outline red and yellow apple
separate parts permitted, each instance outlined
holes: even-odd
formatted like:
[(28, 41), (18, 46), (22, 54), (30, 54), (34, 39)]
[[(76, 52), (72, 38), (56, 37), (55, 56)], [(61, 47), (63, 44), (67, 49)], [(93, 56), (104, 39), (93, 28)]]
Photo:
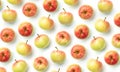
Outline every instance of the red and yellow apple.
[(114, 22), (116, 26), (120, 27), (120, 13), (117, 13), (114, 17)]
[(112, 45), (117, 48), (120, 48), (120, 33), (116, 34), (112, 37)]
[(69, 65), (66, 72), (82, 72), (82, 71), (81, 67), (77, 64), (72, 64), (70, 65)]
[(64, 0), (64, 2), (68, 5), (73, 6), (78, 4), (79, 0)]
[(14, 5), (18, 5), (22, 3), (22, 0), (7, 0), (8, 2)]
[(0, 72), (7, 72), (5, 68), (4, 67), (0, 67)]
[(0, 10), (2, 7), (2, 1), (0, 0)]

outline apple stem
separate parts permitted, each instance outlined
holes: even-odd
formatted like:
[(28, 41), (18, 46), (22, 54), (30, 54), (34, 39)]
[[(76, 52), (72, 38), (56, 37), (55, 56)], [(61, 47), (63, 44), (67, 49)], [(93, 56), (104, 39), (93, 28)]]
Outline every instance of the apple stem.
[(15, 61), (16, 62), (17, 62), (16, 58)]
[(26, 42), (27, 45), (28, 41), (28, 39)]
[(64, 12), (66, 12), (66, 11), (63, 7)]
[(60, 72), (60, 68), (59, 67), (58, 72)]
[(93, 36), (94, 39), (97, 39), (95, 38), (97, 37)]
[(49, 13), (48, 18), (50, 18), (50, 14)]
[(100, 57), (97, 57), (97, 61), (99, 58)]
[(58, 50), (58, 48), (56, 46), (55, 48)]
[(106, 16), (104, 19), (105, 22), (106, 18)]
[(9, 6), (6, 7), (10, 10)]
[(39, 37), (39, 34), (36, 35)]

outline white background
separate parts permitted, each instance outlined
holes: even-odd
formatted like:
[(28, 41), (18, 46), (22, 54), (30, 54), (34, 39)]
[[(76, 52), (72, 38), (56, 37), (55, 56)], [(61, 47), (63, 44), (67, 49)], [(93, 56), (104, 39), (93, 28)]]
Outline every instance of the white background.
[[(104, 60), (104, 56), (107, 51), (111, 50), (115, 50), (119, 53), (120, 49), (114, 48), (111, 43), (112, 36), (117, 33), (120, 33), (120, 28), (115, 25), (113, 21), (114, 15), (120, 11), (119, 6), (120, 8), (120, 0), (111, 0), (113, 3), (113, 9), (111, 13), (109, 14), (104, 14), (99, 11), (97, 7), (97, 4), (99, 0), (80, 0), (78, 5), (76, 6), (69, 6), (65, 4), (63, 0), (58, 0), (58, 9), (54, 12), (49, 13), (44, 10), (42, 4), (43, 4), (43, 0), (23, 0), (23, 2), (22, 4), (18, 6), (12, 5), (7, 2), (7, 0), (2, 0), (3, 6), (3, 7), (0, 11), (0, 32), (3, 28), (8, 27), (13, 28), (16, 34), (16, 38), (14, 42), (10, 43), (4, 43), (1, 39), (0, 42), (0, 47), (8, 47), (10, 50), (12, 54), (12, 56), (10, 60), (8, 62), (4, 63), (0, 63), (0, 66), (2, 66), (6, 68), (8, 72), (12, 72), (12, 65), (15, 61), (13, 60), (17, 59), (17, 60), (21, 59), (25, 60), (28, 64), (29, 69), (28, 72), (37, 72), (33, 67), (33, 62), (36, 57), (43, 56), (48, 59), (49, 65), (47, 72), (52, 72), (50, 71), (56, 69), (60, 68), (62, 70), (59, 72), (66, 72), (67, 67), (71, 64), (72, 64), (76, 63), (80, 65), (82, 69), (82, 72), (89, 72), (89, 71), (86, 66), (88, 59), (92, 58), (97, 59), (95, 58), (99, 57), (99, 62), (100, 60), (103, 64), (103, 72), (115, 72), (113, 71), (119, 72), (120, 70), (120, 63), (116, 64), (118, 65), (111, 66), (105, 63)], [(91, 49), (90, 46), (90, 42), (93, 38), (93, 36), (100, 36), (105, 38), (107, 44), (106, 49), (100, 52), (96, 52)], [(55, 24), (54, 30), (50, 31), (45, 31), (40, 28), (39, 29), (38, 22), (39, 18), (43, 16), (48, 16), (50, 13), (52, 19), (54, 20)], [(16, 45), (17, 43), (23, 41), (24, 43), (27, 39), (28, 40), (30, 41), (28, 42), (32, 47), (32, 55), (27, 57), (24, 57), (20, 55), (16, 52)], [(22, 37), (18, 32), (18, 26), (21, 22), (25, 22), (23, 21), (27, 21), (31, 22), (34, 28), (34, 32), (32, 36), (28, 37)], [(51, 51), (55, 50), (55, 46), (56, 46), (61, 50), (65, 51), (66, 55), (66, 59), (64, 63), (61, 65), (56, 64), (51, 61), (50, 56)], [(74, 19), (72, 25), (68, 26), (61, 25), (58, 21), (58, 13), (64, 10), (61, 9), (64, 8), (65, 8), (65, 10), (70, 12), (74, 15)], [(61, 31), (64, 30), (68, 32), (70, 34), (71, 38), (71, 42), (68, 46), (64, 47), (59, 45), (55, 42), (55, 36), (57, 32)], [(2, 10), (7, 9), (6, 5), (7, 6), (9, 6), (11, 10), (12, 9), (16, 10), (18, 15), (17, 19), (13, 24), (9, 24), (9, 23), (3, 21), (1, 14)], [(107, 18), (106, 20), (110, 23), (111, 29), (112, 30), (108, 33), (102, 34), (104, 33), (97, 32), (94, 27), (94, 24), (96, 20), (100, 18), (104, 19), (106, 16)], [(40, 48), (35, 47), (34, 42), (35, 37), (37, 37), (37, 34), (47, 34), (51, 40), (50, 45), (48, 48), (44, 49), (38, 49)], [(74, 34), (74, 28), (80, 24), (85, 24), (89, 27), (90, 31), (90, 34), (88, 38), (83, 40), (77, 39)], [(86, 49), (87, 53), (85, 58), (77, 60), (75, 59), (71, 56), (70, 51), (73, 45), (76, 45), (74, 44), (79, 44), (83, 45)], [(31, 18), (24, 16), (22, 12), (22, 9), (23, 5), (27, 2), (32, 2), (36, 4), (38, 8), (38, 12), (36, 16)], [(92, 19), (88, 20), (84, 20), (79, 17), (78, 12), (80, 6), (87, 4), (93, 7), (94, 11), (94, 15)]]

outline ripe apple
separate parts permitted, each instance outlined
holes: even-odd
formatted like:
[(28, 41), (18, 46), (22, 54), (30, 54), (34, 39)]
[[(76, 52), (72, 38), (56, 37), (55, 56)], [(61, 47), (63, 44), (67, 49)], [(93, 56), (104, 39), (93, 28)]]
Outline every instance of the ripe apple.
[(65, 31), (61, 31), (57, 33), (56, 37), (56, 41), (59, 45), (64, 46), (68, 45), (70, 43), (71, 39), (69, 33)]
[(16, 47), (16, 51), (21, 55), (23, 56), (27, 56), (31, 54), (32, 50), (32, 49), (31, 45), (27, 44), (28, 40), (27, 39), (26, 43), (22, 42), (19, 42)]
[(110, 29), (110, 25), (108, 21), (106, 21), (106, 16), (104, 20), (102, 19), (98, 19), (95, 23), (95, 29), (100, 32), (103, 33), (105, 33), (109, 31)]
[(88, 37), (89, 33), (89, 29), (87, 25), (83, 24), (81, 24), (77, 26), (76, 27), (74, 31), (75, 36), (80, 39), (84, 39)]
[(0, 67), (0, 72), (7, 72), (5, 68), (4, 67)]
[(64, 2), (68, 5), (73, 6), (78, 4), (79, 0), (64, 0)]
[(105, 49), (106, 45), (106, 43), (103, 37), (94, 37), (94, 39), (92, 39), (90, 45), (93, 50), (97, 51), (101, 51)]
[(116, 34), (115, 34), (112, 39), (112, 45), (117, 48), (120, 48), (120, 33)]
[(39, 19), (39, 27), (45, 30), (52, 30), (54, 27), (54, 22), (50, 17), (50, 15), (47, 17), (44, 16)]
[(18, 5), (21, 4), (22, 0), (7, 0), (8, 2), (14, 5)]
[(33, 65), (36, 70), (40, 72), (45, 72), (47, 70), (48, 66), (48, 60), (44, 57), (37, 57), (34, 61)]
[(36, 47), (41, 48), (45, 48), (49, 46), (50, 42), (50, 41), (49, 37), (45, 34), (40, 34), (42, 35), (39, 35), (35, 38), (34, 43)]
[(33, 27), (31, 23), (29, 22), (22, 22), (18, 27), (18, 31), (20, 35), (25, 36), (26, 36), (26, 37), (31, 35), (33, 31)]
[(36, 15), (37, 11), (37, 7), (36, 4), (35, 4), (31, 2), (27, 2), (23, 7), (22, 11), (24, 15), (28, 17), (32, 17)]
[(65, 72), (82, 72), (82, 71), (81, 67), (77, 64), (71, 64), (67, 69), (67, 71)]
[(83, 19), (90, 19), (93, 15), (93, 8), (89, 5), (82, 5), (79, 9), (78, 14), (79, 12), (79, 16)]
[(7, 48), (3, 48), (5, 47), (1, 48), (0, 49), (0, 62), (6, 62), (10, 59), (11, 53), (9, 49)]
[(73, 58), (80, 59), (84, 57), (86, 53), (86, 50), (84, 46), (76, 44), (76, 45), (73, 46), (71, 50), (71, 54)]
[(14, 40), (15, 36), (15, 33), (13, 29), (9, 28), (6, 28), (2, 29), (2, 30), (0, 34), (0, 37), (2, 41), (6, 42), (10, 42)]
[(2, 17), (4, 21), (9, 22), (14, 22), (16, 20), (17, 16), (17, 12), (15, 10), (11, 9), (7, 6), (8, 9), (3, 10), (2, 13)]
[(103, 65), (101, 64), (103, 63), (99, 61), (98, 58), (96, 59), (89, 59), (87, 63), (87, 68), (92, 72), (101, 72), (103, 67), (102, 67)]
[(43, 8), (47, 11), (50, 12), (52, 12), (56, 10), (58, 6), (58, 4), (57, 0), (44, 0), (43, 4)]
[(111, 50), (107, 52), (104, 57), (105, 62), (110, 65), (114, 65), (118, 63), (119, 59), (119, 55), (117, 51)]
[(71, 24), (73, 20), (73, 16), (72, 13), (68, 12), (67, 13), (63, 7), (64, 12), (60, 12), (58, 16), (58, 19), (60, 23), (66, 25), (70, 25)]
[(114, 17), (114, 22), (116, 26), (120, 27), (120, 13), (117, 13)]
[(64, 51), (60, 50), (57, 49), (57, 46), (56, 49), (58, 50), (53, 50), (50, 55), (51, 59), (54, 63), (61, 64), (65, 61), (66, 55)]
[(12, 67), (12, 71), (15, 72), (27, 72), (28, 67), (26, 61), (22, 60), (17, 60), (13, 63)]
[(100, 0), (98, 3), (98, 7), (99, 11), (101, 11), (103, 13), (108, 13), (112, 11), (113, 5), (111, 1), (109, 0)]

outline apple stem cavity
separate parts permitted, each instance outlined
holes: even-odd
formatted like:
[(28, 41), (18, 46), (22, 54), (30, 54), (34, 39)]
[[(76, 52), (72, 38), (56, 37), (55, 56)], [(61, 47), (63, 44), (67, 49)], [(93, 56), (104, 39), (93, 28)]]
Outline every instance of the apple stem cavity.
[(66, 12), (66, 11), (63, 7), (64, 12)]

